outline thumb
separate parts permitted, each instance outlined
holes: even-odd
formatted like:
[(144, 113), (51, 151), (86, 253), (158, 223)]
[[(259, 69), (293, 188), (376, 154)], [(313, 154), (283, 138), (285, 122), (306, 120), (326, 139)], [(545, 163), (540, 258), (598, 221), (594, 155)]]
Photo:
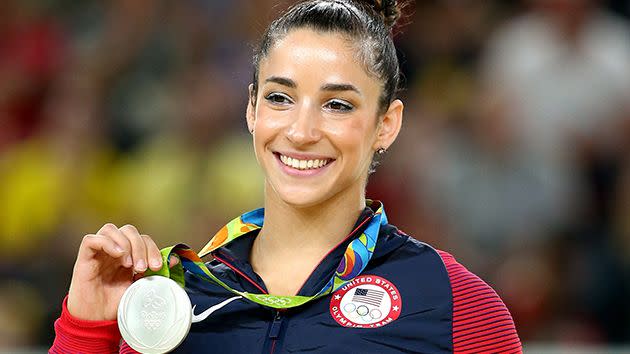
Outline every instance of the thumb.
[(175, 256), (170, 256), (169, 259), (169, 268), (171, 268), (178, 264), (179, 262), (179, 257)]

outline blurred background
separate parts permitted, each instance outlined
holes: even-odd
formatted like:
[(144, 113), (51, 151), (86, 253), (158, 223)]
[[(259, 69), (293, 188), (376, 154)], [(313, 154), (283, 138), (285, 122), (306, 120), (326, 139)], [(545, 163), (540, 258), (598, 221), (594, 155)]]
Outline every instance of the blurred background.
[[(493, 286), (511, 309), (522, 341), (531, 352), (630, 350), (630, 0), (563, 0), (419, 0), (406, 8), (406, 25), (398, 28), (396, 40), (406, 81), (401, 96), (406, 104), (403, 132), (369, 182), (368, 197), (384, 201), (391, 221), (417, 238), (456, 255), (458, 260)], [(254, 158), (244, 117), (253, 46), (268, 23), (291, 1), (252, 0), (1, 0), (0, 15), (0, 352), (45, 352), (54, 338), (53, 325), (68, 287), (76, 252), (83, 235), (96, 232), (104, 222), (133, 223), (163, 246), (183, 241), (198, 250), (224, 223), (243, 212), (262, 205), (262, 177)]]

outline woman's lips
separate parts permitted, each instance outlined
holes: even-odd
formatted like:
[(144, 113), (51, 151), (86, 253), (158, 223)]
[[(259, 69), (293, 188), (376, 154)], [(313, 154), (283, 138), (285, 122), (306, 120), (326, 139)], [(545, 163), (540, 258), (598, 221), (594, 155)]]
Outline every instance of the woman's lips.
[(277, 159), (285, 171), (286, 172), (292, 175), (308, 176), (317, 174), (325, 169), (330, 164), (335, 161), (334, 159), (321, 157), (315, 158), (311, 158), (304, 156), (297, 157), (296, 155), (290, 156), (280, 153), (275, 153)]

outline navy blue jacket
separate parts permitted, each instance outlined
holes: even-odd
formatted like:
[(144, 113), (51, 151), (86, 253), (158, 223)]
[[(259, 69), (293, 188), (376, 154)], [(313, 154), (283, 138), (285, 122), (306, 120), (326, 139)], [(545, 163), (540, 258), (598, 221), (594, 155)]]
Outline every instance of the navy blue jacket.
[[(191, 353), (203, 348), (213, 348), (218, 353), (287, 353), (306, 352), (329, 353), (413, 353), (443, 353), (452, 352), (452, 326), (453, 308), (451, 288), (448, 274), (442, 259), (436, 250), (401, 233), (394, 226), (386, 226), (381, 229), (373, 257), (361, 275), (374, 275), (388, 280), (399, 290), (402, 310), (398, 318), (387, 325), (376, 328), (350, 328), (337, 323), (330, 312), (332, 296), (323, 297), (297, 308), (277, 311), (245, 300), (236, 300), (216, 311), (203, 321), (193, 324), (188, 337), (175, 352)], [(266, 290), (263, 281), (256, 275), (248, 261), (251, 247), (255, 236), (255, 232), (233, 241), (213, 254), (215, 258), (208, 267), (231, 287), (259, 294), (258, 286)], [(327, 256), (313, 272), (297, 295), (310, 296), (316, 294), (332, 276), (349, 242), (363, 231), (358, 229)], [(187, 278), (187, 290), (193, 304), (199, 312), (235, 295), (220, 287), (189, 274)], [(367, 207), (356, 224), (371, 216), (372, 210)]]

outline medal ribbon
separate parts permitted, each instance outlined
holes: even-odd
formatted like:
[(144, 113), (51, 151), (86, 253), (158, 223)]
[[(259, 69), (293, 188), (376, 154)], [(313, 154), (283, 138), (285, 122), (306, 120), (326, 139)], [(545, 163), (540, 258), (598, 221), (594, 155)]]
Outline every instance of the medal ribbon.
[[(299, 306), (335, 291), (351, 281), (363, 271), (372, 257), (378, 237), (380, 226), (387, 224), (387, 219), (381, 203), (368, 200), (368, 206), (374, 205), (377, 209), (363, 233), (349, 244), (333, 276), (315, 296), (282, 296), (263, 294), (254, 294), (233, 289), (212, 274), (205, 264), (200, 258), (227, 244), (235, 239), (252, 231), (262, 228), (264, 217), (264, 209), (258, 209), (244, 214), (231, 221), (220, 230), (201, 251), (199, 255), (183, 243), (162, 249), (164, 265), (159, 272), (147, 271), (147, 275), (155, 274), (169, 277), (183, 287), (185, 285), (183, 268), (205, 280), (217, 284), (229, 291), (261, 305), (277, 309), (283, 309)], [(177, 255), (181, 261), (169, 270), (168, 259), (173, 254)]]

